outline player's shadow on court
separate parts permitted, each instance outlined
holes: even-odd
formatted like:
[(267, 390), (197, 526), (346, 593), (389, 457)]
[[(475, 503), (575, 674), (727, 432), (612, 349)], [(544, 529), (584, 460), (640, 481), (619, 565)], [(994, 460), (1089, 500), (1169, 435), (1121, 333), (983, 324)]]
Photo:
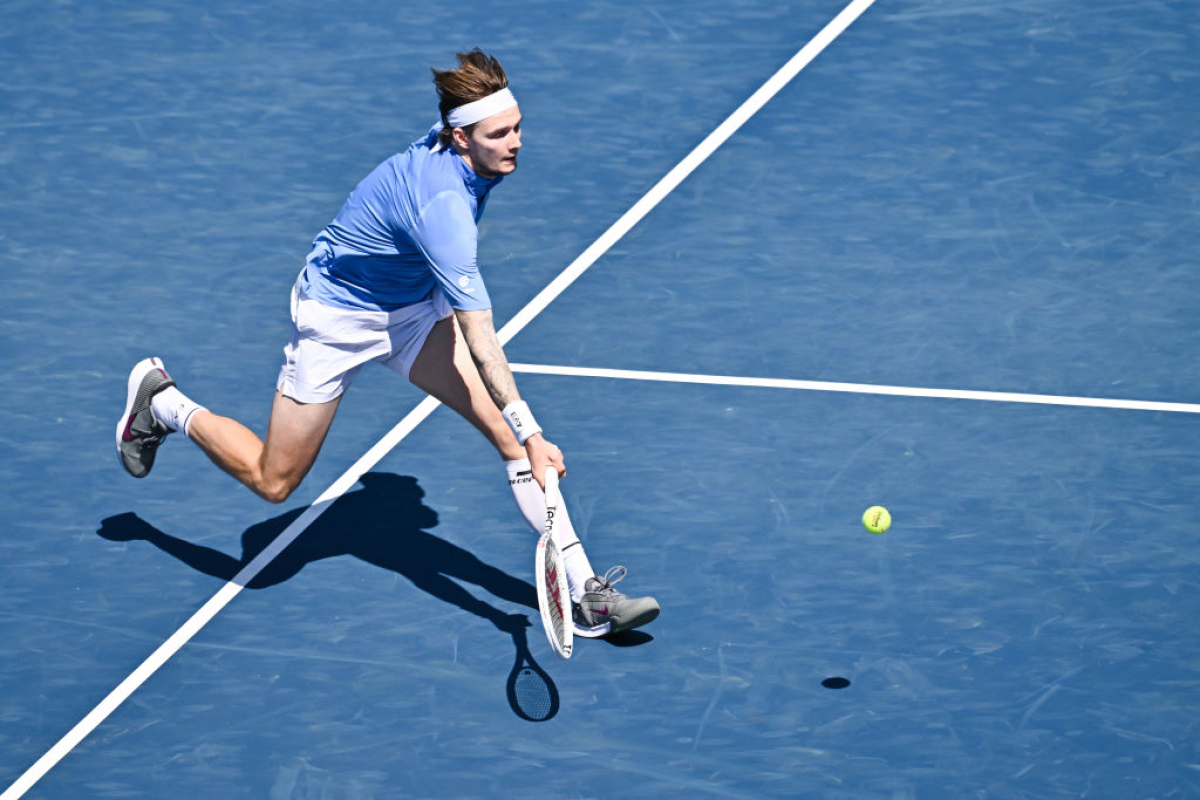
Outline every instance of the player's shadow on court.
[[(360, 478), (363, 488), (343, 495), (301, 533), (257, 575), (245, 585), (253, 590), (271, 587), (292, 578), (308, 563), (332, 557), (349, 555), (406, 577), (417, 587), (438, 598), (486, 620), (513, 638), (518, 657), (514, 673), (521, 671), (520, 691), (514, 691), (514, 677), (510, 675), (507, 694), (514, 711), (523, 718), (538, 721), (551, 718), (558, 710), (558, 693), (548, 675), (537, 666), (527, 648), (526, 629), (531, 624), (526, 614), (507, 614), (469, 593), (457, 580), (477, 585), (499, 599), (532, 609), (537, 620), (536, 588), (482, 561), (470, 552), (426, 531), (439, 523), (437, 512), (422, 503), (425, 494), (414, 478), (387, 473), (369, 473)], [(299, 508), (251, 526), (243, 532), (241, 558), (167, 534), (130, 512), (103, 519), (98, 535), (112, 541), (144, 540), (201, 572), (229, 582), (307, 509)], [(537, 697), (536, 707), (530, 706), (529, 697)]]

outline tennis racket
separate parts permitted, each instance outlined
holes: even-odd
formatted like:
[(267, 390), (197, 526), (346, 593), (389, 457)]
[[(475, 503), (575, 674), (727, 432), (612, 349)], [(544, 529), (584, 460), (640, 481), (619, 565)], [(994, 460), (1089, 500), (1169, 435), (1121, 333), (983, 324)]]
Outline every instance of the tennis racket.
[(574, 627), (571, 611), (571, 601), (561, 556), (553, 540), (556, 516), (561, 499), (559, 491), (557, 470), (551, 466), (545, 474), (546, 518), (545, 529), (538, 542), (535, 564), (536, 583), (540, 615), (550, 644), (555, 653), (565, 659), (572, 655)]

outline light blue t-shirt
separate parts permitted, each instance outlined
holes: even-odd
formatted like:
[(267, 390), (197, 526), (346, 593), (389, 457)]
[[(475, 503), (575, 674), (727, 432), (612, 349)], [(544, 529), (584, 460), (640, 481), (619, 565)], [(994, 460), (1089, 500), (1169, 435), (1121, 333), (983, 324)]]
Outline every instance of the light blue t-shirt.
[(351, 309), (394, 310), (426, 299), (437, 285), (455, 309), (484, 311), (492, 306), (477, 265), (477, 225), (490, 190), (503, 178), (485, 179), (477, 175), (455, 150), (437, 146), (438, 125), (404, 152), (385, 160), (357, 185), (334, 220), (314, 240), (304, 276), (306, 294), (327, 305)]

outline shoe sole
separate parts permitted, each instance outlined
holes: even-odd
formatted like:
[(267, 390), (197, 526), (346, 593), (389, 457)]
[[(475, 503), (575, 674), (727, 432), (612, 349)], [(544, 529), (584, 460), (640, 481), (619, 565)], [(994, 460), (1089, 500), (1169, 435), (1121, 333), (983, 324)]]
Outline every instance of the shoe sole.
[(127, 470), (121, 450), (121, 446), (136, 413), (133, 408), (141, 385), (147, 373), (154, 369), (160, 370), (165, 377), (170, 380), (160, 359), (151, 357), (138, 362), (131, 371), (127, 383), (127, 402), (123, 413), (117, 423), (115, 435), (116, 451), (119, 463)]
[(586, 627), (576, 621), (574, 623), (574, 635), (586, 638), (599, 638), (612, 632), (611, 623), (604, 623), (600, 625), (591, 627)]

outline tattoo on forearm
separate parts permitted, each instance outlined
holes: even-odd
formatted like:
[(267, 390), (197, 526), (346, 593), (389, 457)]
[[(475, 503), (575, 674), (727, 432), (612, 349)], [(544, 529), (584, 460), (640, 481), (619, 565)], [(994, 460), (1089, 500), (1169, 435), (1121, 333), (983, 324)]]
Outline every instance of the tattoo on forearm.
[(520, 398), (514, 378), (495, 331), (491, 311), (470, 311), (457, 314), (466, 342), (487, 389), (493, 400), (500, 409)]

